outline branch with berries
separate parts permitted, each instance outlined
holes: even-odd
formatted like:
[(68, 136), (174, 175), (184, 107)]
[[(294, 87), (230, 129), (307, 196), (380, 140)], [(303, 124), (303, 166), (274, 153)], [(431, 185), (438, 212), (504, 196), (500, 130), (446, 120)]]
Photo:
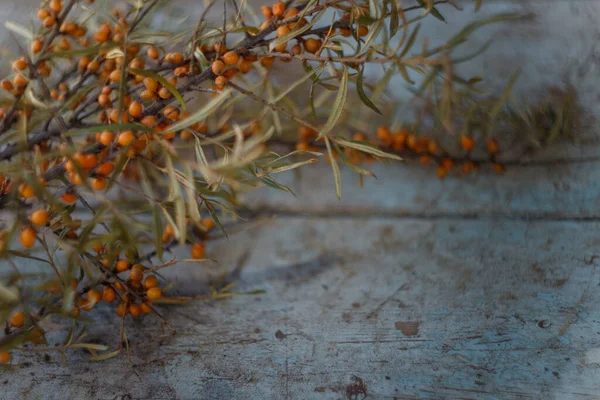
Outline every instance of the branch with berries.
[[(247, 3), (210, 1), (192, 30), (166, 36), (152, 27), (153, 12), (168, 12), (155, 0), (138, 2), (108, 14), (88, 0), (49, 0), (38, 11), (39, 26), (33, 31), (12, 22), (6, 24), (21, 52), (12, 63), (13, 72), (0, 82), (0, 255), (2, 264), (10, 267), (0, 275), (0, 323), (5, 325), (5, 337), (0, 340), (0, 363), (9, 363), (10, 353), (45, 350), (46, 326), (51, 319), (73, 319), (73, 326), (64, 345), (46, 350), (87, 349), (95, 360), (114, 357), (124, 349), (126, 320), (151, 315), (175, 333), (155, 305), (185, 300), (164, 293), (167, 281), (159, 272), (180, 262), (205, 262), (205, 244), (236, 217), (240, 193), (260, 187), (291, 191), (277, 181), (277, 174), (313, 164), (323, 155), (332, 166), (336, 193), (341, 194), (340, 163), (365, 176), (373, 175), (362, 165), (369, 160), (417, 159), (423, 164), (437, 164), (440, 178), (457, 165), (466, 175), (485, 162), (501, 173), (499, 133), (517, 125), (532, 127), (549, 123), (534, 113), (517, 115), (510, 103), (510, 85), (501, 97), (480, 99), (476, 80), (466, 80), (453, 73), (457, 60), (452, 53), (473, 32), (486, 24), (517, 20), (523, 17), (506, 13), (470, 24), (439, 47), (418, 46), (419, 22), (426, 18), (444, 19), (439, 9), (448, 1), (423, 0), (403, 9), (397, 0), (375, 2), (342, 0), (277, 2), (254, 11)], [(115, 350), (85, 342), (78, 328), (101, 302), (114, 307), (121, 339)], [(415, 88), (414, 122), (397, 122), (397, 106), (387, 82), (396, 75)], [(30, 259), (48, 266), (48, 273), (31, 279), (18, 268), (18, 259)], [(570, 129), (574, 116), (565, 110), (551, 124), (552, 139)], [(189, 259), (164, 261), (164, 254), (179, 246), (189, 246)], [(382, 85), (367, 79), (367, 65), (383, 70)], [(227, 286), (201, 298), (214, 299), (235, 295)], [(460, 155), (427, 132), (460, 143)], [(376, 132), (365, 132), (365, 120), (377, 119), (383, 123)], [(473, 156), (478, 143), (485, 143), (487, 158)], [(224, 13), (210, 14), (221, 4)]]

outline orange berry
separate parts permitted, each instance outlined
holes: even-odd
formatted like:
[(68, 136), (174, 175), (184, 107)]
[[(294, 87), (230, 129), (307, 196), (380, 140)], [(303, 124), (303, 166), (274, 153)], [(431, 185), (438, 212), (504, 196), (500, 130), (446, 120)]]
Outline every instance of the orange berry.
[(179, 117), (180, 113), (178, 109), (176, 107), (172, 106), (167, 106), (163, 111), (163, 115), (167, 118), (171, 120), (175, 120)]
[(60, 13), (62, 9), (62, 1), (60, 0), (51, 0), (49, 4), (49, 6), (50, 10), (54, 12), (56, 14)]
[(43, 20), (43, 25), (46, 29), (47, 28), (53, 27), (56, 23), (56, 21), (54, 17), (50, 15)]
[(225, 70), (225, 66), (224, 62), (220, 60), (217, 60), (213, 62), (211, 67), (212, 71), (215, 75), (221, 75)]
[(285, 5), (282, 1), (279, 1), (272, 5), (272, 12), (273, 16), (280, 17), (284, 15), (286, 6)]
[(103, 190), (106, 186), (107, 183), (105, 178), (103, 177), (97, 177), (92, 180), (92, 187), (96, 190)]
[(474, 163), (472, 161), (468, 160), (461, 165), (461, 171), (466, 175), (470, 174), (476, 167)]
[(494, 163), (493, 162), (492, 167), (495, 173), (500, 174), (504, 173), (505, 169), (503, 165), (499, 163)]
[(7, 351), (0, 351), (0, 364), (8, 364), (10, 361), (10, 353)]
[(105, 177), (111, 174), (114, 170), (114, 164), (111, 162), (106, 162), (100, 165), (99, 165), (97, 169), (96, 170), (97, 174), (98, 174)]
[(48, 211), (41, 209), (42, 210), (37, 210), (32, 213), (30, 217), (30, 220), (33, 224), (38, 225), (45, 225), (48, 219), (49, 214)]
[(90, 303), (94, 305), (100, 302), (103, 296), (99, 291), (92, 289), (87, 292), (87, 299)]
[(15, 86), (20, 87), (24, 87), (26, 86), (28, 82), (26, 78), (22, 75), (21, 74), (17, 74), (13, 79), (13, 82)]
[(215, 85), (216, 85), (222, 88), (227, 84), (228, 80), (225, 76), (217, 76), (215, 80)]
[(450, 158), (446, 157), (446, 158), (441, 159), (441, 166), (446, 169), (448, 170), (452, 168), (453, 166), (453, 160)]
[(19, 187), (19, 191), (22, 197), (25, 197), (23, 198), (27, 199), (31, 198), (35, 196), (35, 192), (32, 186), (27, 184), (24, 184)]
[(36, 240), (36, 232), (31, 228), (26, 228), (21, 231), (20, 238), (20, 240), (23, 246), (27, 248), (29, 248), (33, 246)]
[(109, 146), (113, 141), (115, 137), (115, 135), (113, 132), (109, 131), (103, 131), (100, 135), (100, 137), (99, 138), (101, 143), (105, 146)]
[(76, 195), (67, 192), (62, 195), (61, 198), (63, 202), (69, 204), (73, 203), (77, 201), (77, 199)]
[(147, 297), (151, 300), (156, 300), (161, 298), (162, 296), (162, 290), (158, 287), (153, 287), (149, 289), (148, 289), (146, 293)]
[(121, 78), (121, 71), (117, 69), (113, 71), (112, 71), (109, 76), (109, 80), (112, 82), (119, 82)]
[(209, 231), (213, 229), (215, 225), (215, 222), (210, 218), (206, 218), (201, 221), (201, 224), (205, 227), (207, 231)]
[(158, 283), (157, 277), (154, 275), (150, 275), (145, 279), (143, 284), (144, 288), (148, 290), (149, 289), (156, 287), (157, 287)]
[(261, 64), (265, 67), (270, 67), (274, 62), (274, 57), (264, 57), (260, 59)]
[(460, 141), (461, 147), (465, 150), (469, 152), (473, 150), (475, 146), (475, 142), (472, 136), (466, 135), (464, 135), (460, 137)]
[(270, 19), (273, 15), (271, 7), (270, 7), (267, 5), (262, 5), (261, 8), (261, 12), (263, 15), (265, 19)]
[(357, 141), (367, 141), (367, 138), (365, 134), (361, 133), (355, 133), (352, 138), (352, 140)]
[(271, 21), (267, 20), (268, 21), (264, 21), (261, 25), (259, 29), (261, 30), (259, 31), (263, 31), (271, 25)]
[(120, 303), (116, 308), (116, 312), (118, 316), (122, 318), (127, 315), (128, 311), (128, 310), (125, 303)]
[(362, 37), (366, 36), (369, 32), (369, 31), (368, 27), (360, 25), (358, 29), (358, 36), (361, 37)]
[(35, 54), (40, 52), (43, 48), (43, 43), (41, 40), (37, 39), (33, 41), (31, 45), (31, 52)]
[[(156, 94), (153, 92), (149, 90), (143, 90), (140, 94), (140, 98), (144, 100), (153, 100), (156, 98)], [(160, 90), (165, 89), (166, 91), (167, 93), (167, 99), (169, 93), (166, 89), (167, 88), (163, 88)]]
[(66, 38), (65, 40), (64, 38), (59, 41), (58, 46), (59, 49), (65, 51), (69, 50), (71, 47), (70, 43)]
[(202, 243), (195, 243), (191, 248), (191, 254), (192, 258), (196, 259), (200, 259), (204, 257), (205, 251), (205, 245)]
[(87, 170), (91, 170), (93, 168), (97, 165), (97, 156), (93, 154), (87, 154), (82, 156), (80, 165), (85, 169)]
[(159, 57), (159, 50), (154, 47), (149, 47), (147, 50), (147, 55), (150, 59), (157, 60)]
[(291, 8), (285, 12), (284, 17), (286, 19), (293, 17), (299, 14), (299, 12), (297, 8)]
[(110, 303), (114, 302), (116, 299), (116, 293), (114, 289), (108, 286), (106, 286), (105, 288), (104, 286), (102, 297), (105, 302)]
[(388, 127), (383, 126), (379, 126), (377, 130), (377, 136), (382, 145), (386, 146), (387, 147), (391, 146), (393, 139), (390, 131)]
[(310, 38), (304, 41), (304, 46), (306, 50), (310, 53), (314, 54), (315, 53), (320, 49), (322, 45), (322, 41), (318, 39)]
[(487, 140), (487, 147), (488, 153), (493, 154), (495, 154), (499, 152), (499, 144), (498, 140), (492, 137)]
[(430, 164), (431, 160), (430, 156), (426, 155), (421, 155), (419, 158), (419, 162), (423, 165), (428, 166)]
[(135, 264), (131, 269), (129, 278), (133, 281), (141, 281), (143, 278), (144, 269), (143, 265), (139, 264)]
[(87, 66), (87, 71), (91, 73), (95, 73), (99, 70), (100, 66), (100, 62), (97, 60), (92, 60)]
[(141, 103), (136, 101), (133, 101), (130, 105), (128, 110), (131, 117), (135, 118), (139, 118), (141, 115), (143, 111), (143, 107)]
[(118, 260), (115, 265), (115, 269), (119, 272), (123, 272), (128, 270), (130, 265), (128, 261), (123, 259), (122, 260)]
[(7, 79), (3, 79), (0, 83), (1, 88), (7, 91), (12, 91), (14, 87), (11, 81)]
[(290, 29), (288, 26), (284, 25), (280, 26), (279, 26), (276, 31), (277, 37), (282, 37), (290, 33)]
[(43, 21), (44, 19), (50, 15), (49, 11), (45, 9), (40, 8), (37, 12), (37, 16), (39, 20)]
[(137, 304), (134, 303), (129, 306), (129, 314), (133, 315), (131, 316), (135, 318), (137, 318), (136, 319), (140, 317), (142, 311), (141, 310), (140, 306)]
[(12, 327), (19, 328), (23, 326), (24, 325), (25, 317), (23, 312), (20, 311), (13, 314), (10, 319), (10, 324)]
[(440, 179), (444, 179), (446, 176), (448, 171), (444, 167), (440, 166), (436, 169), (436, 173), (437, 175)]
[(432, 140), (428, 142), (427, 149), (427, 150), (430, 154), (434, 155), (438, 153), (439, 149), (438, 143)]
[(128, 146), (133, 143), (136, 138), (135, 134), (131, 131), (125, 131), (120, 133), (117, 140), (119, 145), (124, 147)]
[(339, 28), (339, 32), (342, 36), (347, 37), (349, 37), (351, 34), (351, 30), (348, 28)]
[(223, 62), (227, 65), (232, 65), (236, 64), (239, 60), (239, 56), (237, 52), (233, 50), (226, 52), (223, 56)]
[(144, 85), (148, 90), (152, 92), (156, 92), (157, 91), (159, 87), (158, 83), (154, 79), (150, 78), (145, 78), (143, 81)]
[(91, 58), (88, 56), (83, 56), (78, 62), (78, 68), (80, 71), (84, 71), (87, 70), (87, 67), (91, 61)]
[(139, 305), (143, 314), (150, 314), (152, 311), (150, 302), (147, 301)]
[(167, 88), (163, 87), (158, 91), (158, 96), (163, 99), (168, 99), (171, 95), (171, 93)]
[(309, 144), (304, 141), (300, 141), (295, 145), (296, 150), (301, 151), (308, 151), (309, 149)]

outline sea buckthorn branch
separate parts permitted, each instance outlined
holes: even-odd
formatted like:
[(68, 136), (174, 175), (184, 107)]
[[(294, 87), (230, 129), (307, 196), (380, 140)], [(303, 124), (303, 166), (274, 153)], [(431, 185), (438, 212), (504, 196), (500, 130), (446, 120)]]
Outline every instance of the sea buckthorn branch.
[[(363, 81), (364, 65), (372, 62), (395, 74), (405, 68), (429, 74), (418, 96), (435, 98), (432, 85), (445, 85), (447, 102), (454, 93), (453, 79), (470, 89), (452, 73), (450, 51), (468, 35), (464, 32), (441, 47), (412, 54), (417, 28), (410, 36), (410, 25), (428, 15), (440, 18), (436, 6), (447, 1), (425, 1), (399, 10), (398, 0), (376, 2), (341, 0), (264, 5), (260, 10), (265, 20), (259, 28), (252, 25), (236, 2), (223, 1), (223, 18), (208, 19), (208, 10), (221, 0), (209, 1), (190, 36), (186, 31), (185, 44), (141, 36), (140, 30), (159, 1), (141, 1), (107, 18), (102, 14), (73, 16), (82, 1), (49, 0), (37, 11), (41, 26), (13, 65), (15, 75), (0, 82), (0, 88), (13, 96), (13, 105), (0, 109), (0, 134), (6, 138), (0, 148), (0, 209), (9, 216), (0, 223), (0, 258), (35, 257), (38, 243), (52, 264), (42, 294), (23, 276), (15, 282), (0, 275), (0, 315), (8, 313), (8, 336), (0, 340), (0, 362), (8, 362), (10, 348), (27, 352), (24, 342), (44, 343), (45, 318), (72, 318), (77, 322), (101, 303), (114, 308), (120, 323), (119, 346), (111, 353), (106, 346), (87, 346), (94, 359), (115, 357), (123, 348), (126, 320), (152, 313), (174, 333), (154, 304), (230, 297), (229, 285), (208, 295), (188, 299), (164, 296), (158, 270), (178, 264), (177, 258), (164, 262), (161, 257), (178, 245), (188, 245), (192, 260), (205, 261), (206, 243), (217, 238), (216, 227), (226, 235), (222, 218), (236, 219), (239, 192), (262, 186), (291, 191), (276, 180), (277, 174), (314, 163), (327, 147), (328, 161), (337, 167), (337, 158), (358, 173), (373, 176), (360, 165), (374, 158), (429, 158), (430, 162), (446, 167), (462, 157), (473, 163), (474, 138), (457, 137), (466, 153), (455, 155), (431, 138), (425, 142), (426, 127), (416, 124), (410, 129), (387, 124), (370, 137), (364, 134), (343, 135), (355, 129), (350, 110), (383, 111), (389, 116), (393, 107), (380, 100), (382, 91)], [(279, 85), (276, 61), (304, 69), (307, 75), (290, 86)], [(278, 154), (277, 145), (290, 143), (289, 134), (300, 128), (294, 152)], [(86, 345), (73, 331), (66, 335), (76, 339), (49, 349), (59, 351)], [(308, 104), (294, 101), (295, 88), (311, 89)], [(424, 10), (421, 15), (407, 21), (403, 13)], [(397, 46), (390, 46), (390, 38), (402, 30)], [(321, 18), (328, 9), (335, 18), (325, 23)], [(504, 119), (506, 113), (493, 111), (495, 119)], [(2, 297), (16, 289), (24, 295)], [(347, 89), (355, 86), (358, 98)], [(495, 160), (498, 144), (490, 156)]]

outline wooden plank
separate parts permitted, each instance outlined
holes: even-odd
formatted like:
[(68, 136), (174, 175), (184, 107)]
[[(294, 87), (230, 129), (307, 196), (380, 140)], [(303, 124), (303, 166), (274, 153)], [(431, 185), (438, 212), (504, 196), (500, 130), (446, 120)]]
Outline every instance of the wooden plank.
[(323, 162), (306, 167), (298, 173), (278, 176), (280, 182), (287, 185), (296, 193), (295, 197), (287, 193), (274, 190), (258, 190), (248, 194), (246, 200), (249, 207), (263, 213), (296, 213), (330, 215), (356, 214), (367, 215), (387, 215), (424, 217), (449, 216), (475, 217), (484, 216), (504, 216), (518, 218), (582, 219), (598, 217), (598, 196), (600, 192), (600, 184), (595, 177), (600, 166), (598, 161), (588, 162), (583, 161), (551, 165), (534, 165), (508, 168), (504, 175), (497, 175), (490, 171), (481, 171), (472, 176), (464, 177), (457, 174), (440, 181), (436, 176), (434, 167), (425, 168), (416, 164), (396, 165), (373, 164), (372, 169), (379, 179), (364, 179), (364, 187), (359, 187), (357, 175), (348, 169), (342, 172), (342, 201), (337, 200), (330, 166)]
[[(600, 346), (597, 335), (600, 328), (598, 277), (600, 266), (594, 255), (600, 234), (596, 223), (528, 222), (493, 219), (476, 221), (443, 218), (432, 221), (399, 218), (374, 221), (356, 217), (331, 220), (316, 218), (280, 218), (209, 245), (209, 254), (222, 260), (220, 266), (184, 265), (170, 271), (180, 295), (205, 290), (206, 272), (230, 271), (247, 251), (249, 255), (241, 272), (239, 290), (266, 289), (266, 295), (237, 297), (226, 301), (161, 308), (178, 331), (177, 337), (162, 337), (155, 319), (129, 324), (128, 333), (133, 345), (131, 368), (125, 356), (96, 364), (86, 361), (83, 352), (69, 353), (70, 365), (60, 365), (56, 354), (46, 362), (42, 355), (21, 353), (15, 361), (26, 364), (10, 373), (2, 385), (2, 398), (46, 398), (60, 387), (60, 398), (96, 398), (215, 399), (279, 398), (338, 399), (365, 392), (371, 398), (538, 398), (552, 395), (564, 398), (591, 398), (600, 392), (597, 350)], [(101, 314), (102, 325), (91, 331), (90, 340), (117, 346), (118, 318), (108, 310)]]

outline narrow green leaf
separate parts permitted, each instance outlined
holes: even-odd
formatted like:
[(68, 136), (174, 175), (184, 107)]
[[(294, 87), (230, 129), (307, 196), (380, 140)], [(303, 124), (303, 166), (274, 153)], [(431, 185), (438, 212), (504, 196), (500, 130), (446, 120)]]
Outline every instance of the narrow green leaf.
[(227, 233), (215, 212), (214, 208), (210, 203), (210, 202), (205, 200), (205, 205), (209, 214), (215, 223), (219, 228), (228, 240), (229, 238)]
[(391, 0), (390, 2), (391, 6), (390, 19), (390, 27), (389, 25), (390, 32), (390, 36), (393, 37), (397, 32), (400, 26), (399, 23), (399, 15), (398, 8), (396, 0)]
[(419, 4), (425, 8), (427, 9), (426, 13), (430, 13), (435, 17), (441, 21), (446, 23), (445, 19), (437, 9), (437, 8), (433, 6), (434, 1), (432, 0), (427, 0), (427, 4), (424, 0), (417, 0)]
[(162, 234), (164, 230), (163, 223), (161, 216), (161, 211), (160, 206), (156, 205), (153, 208), (154, 227), (155, 235), (155, 239), (156, 253), (159, 260), (163, 261), (163, 247)]
[(363, 85), (363, 81), (364, 67), (358, 71), (356, 84), (357, 92), (359, 96), (363, 103), (377, 113), (381, 115), (381, 112), (365, 93)]
[(520, 72), (518, 69), (513, 75), (504, 90), (500, 98), (496, 102), (490, 112), (489, 117), (491, 125), (493, 125), (493, 122), (497, 116), (500, 112), (502, 108), (508, 100), (510, 96), (512, 89), (518, 78)]
[(342, 195), (341, 180), (341, 176), (339, 167), (336, 160), (335, 160), (331, 146), (330, 139), (326, 136), (324, 137), (333, 172), (336, 190), (337, 197), (341, 200)]
[(347, 68), (344, 64), (343, 68), (343, 72), (338, 93), (332, 108), (331, 112), (327, 121), (319, 133), (319, 137), (326, 136), (337, 123), (343, 112), (347, 96), (348, 82), (348, 73)]
[(82, 348), (94, 350), (99, 351), (104, 351), (108, 349), (108, 346), (98, 344), (88, 343), (77, 343), (70, 345), (70, 347), (75, 348)]
[(371, 145), (364, 142), (353, 141), (349, 141), (345, 139), (341, 138), (334, 138), (333, 140), (341, 146), (355, 149), (359, 151), (373, 155), (379, 157), (393, 159), (401, 161), (403, 159), (395, 154), (387, 153)]
[(341, 158), (342, 162), (348, 166), (358, 174), (362, 176), (366, 176), (371, 177), (378, 179), (377, 178), (374, 173), (368, 170), (364, 169), (357, 165), (351, 162), (349, 158), (346, 156), (337, 143), (334, 142), (333, 145), (336, 150)]
[(120, 349), (115, 350), (115, 351), (101, 355), (91, 357), (90, 360), (95, 361), (101, 361), (109, 359), (114, 357), (120, 354), (122, 350)]
[(10, 21), (6, 21), (5, 23), (5, 27), (9, 30), (21, 36), (30, 41), (33, 41), (34, 38), (33, 33), (26, 28), (19, 24), (15, 22)]
[(210, 101), (202, 108), (193, 113), (188, 117), (169, 127), (169, 131), (178, 131), (186, 128), (198, 122), (203, 121), (215, 111), (219, 108), (219, 107), (229, 96), (233, 89), (228, 88), (223, 91), (216, 97)]
[(308, 160), (290, 164), (275, 168), (269, 169), (266, 171), (271, 174), (278, 173), (279, 173), (290, 170), (306, 165), (315, 163), (319, 160), (313, 158)]
[(15, 250), (7, 250), (8, 254), (15, 257), (29, 259), (50, 264), (48, 260), (29, 255)]
[(407, 83), (414, 85), (415, 83), (410, 77), (407, 70), (406, 66), (403, 64), (398, 64), (398, 69), (400, 73)]
[(417, 24), (414, 29), (409, 38), (404, 48), (399, 57), (400, 58), (404, 57), (412, 47), (414, 44), (419, 31), (421, 26), (421, 24)]

